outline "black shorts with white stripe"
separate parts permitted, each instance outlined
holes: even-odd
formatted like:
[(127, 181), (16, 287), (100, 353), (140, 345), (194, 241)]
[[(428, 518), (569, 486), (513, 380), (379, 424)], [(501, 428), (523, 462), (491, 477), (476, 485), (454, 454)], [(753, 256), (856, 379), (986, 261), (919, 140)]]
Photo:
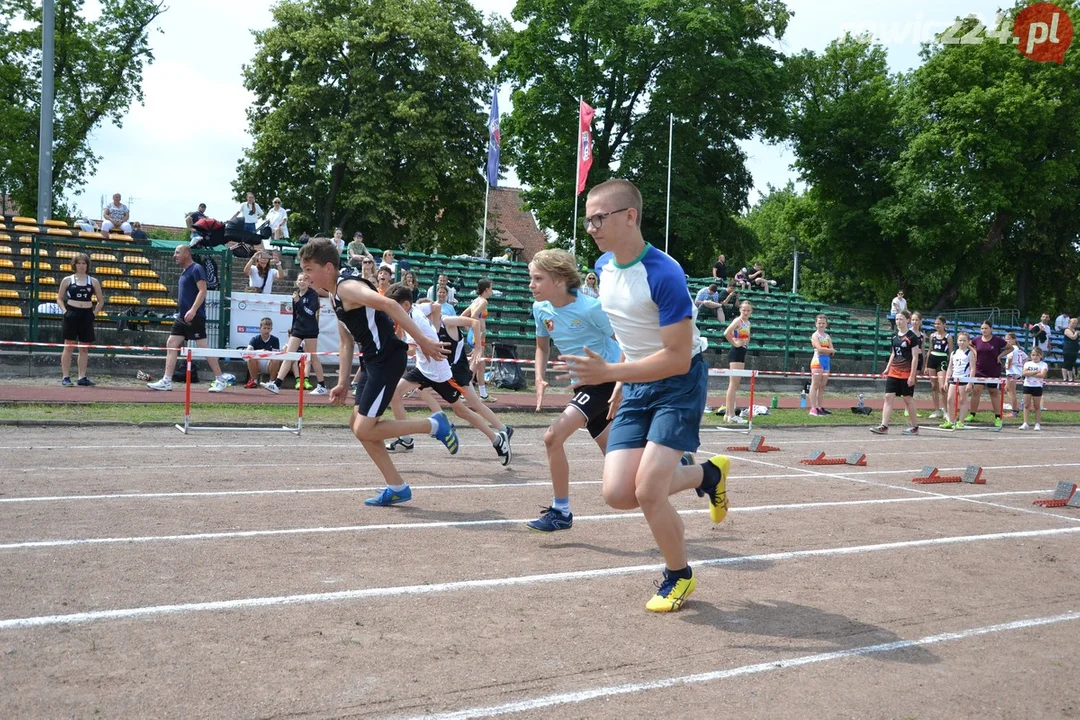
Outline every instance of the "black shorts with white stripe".
[(400, 347), (381, 354), (374, 360), (369, 360), (364, 363), (364, 371), (361, 375), (356, 389), (355, 404), (359, 414), (369, 417), (380, 417), (389, 406), (394, 392), (407, 367), (407, 347), (403, 342)]

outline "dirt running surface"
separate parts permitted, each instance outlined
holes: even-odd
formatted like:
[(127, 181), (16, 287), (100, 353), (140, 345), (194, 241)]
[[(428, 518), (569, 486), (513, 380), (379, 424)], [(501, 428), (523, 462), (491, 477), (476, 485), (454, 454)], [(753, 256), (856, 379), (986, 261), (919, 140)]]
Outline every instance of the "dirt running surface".
[[(762, 718), (1080, 718), (1080, 508), (1042, 509), (1031, 502), (1080, 477), (1079, 430), (925, 432), (919, 437), (873, 437), (864, 429), (818, 428), (770, 431), (766, 441), (782, 450), (766, 454), (733, 453), (728, 520), (712, 526), (705, 502), (689, 492), (676, 497), (699, 587), (680, 613), (653, 616), (643, 609), (663, 564), (640, 514), (612, 512), (600, 498), (601, 455), (583, 432), (571, 439), (573, 529), (547, 537), (523, 528), (552, 499), (540, 429), (515, 433), (515, 462), (502, 469), (486, 439), (469, 429), (455, 458), (430, 438), (417, 438), (417, 450), (394, 458), (414, 489), (413, 502), (389, 509), (363, 506), (382, 486), (373, 465), (346, 429), (307, 431), (301, 436), (224, 432), (183, 435), (175, 430), (7, 429), (0, 443), (0, 718), (199, 718), (520, 717), (643, 718), (664, 716)], [(986, 484), (914, 485), (911, 479), (927, 464), (954, 475), (970, 464), (983, 465)], [(867, 467), (801, 465), (798, 461), (819, 448), (831, 457), (866, 452)], [(746, 435), (704, 430), (701, 457), (747, 441)]]

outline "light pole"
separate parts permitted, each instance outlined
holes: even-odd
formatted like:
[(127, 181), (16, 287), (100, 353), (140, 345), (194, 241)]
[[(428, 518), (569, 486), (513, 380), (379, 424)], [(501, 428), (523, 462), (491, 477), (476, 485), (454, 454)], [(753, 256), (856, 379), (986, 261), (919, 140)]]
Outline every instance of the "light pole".
[(793, 294), (797, 294), (798, 290), (799, 261), (799, 252), (797, 248), (797, 239), (793, 236), (791, 239), (793, 243), (793, 256), (794, 260), (793, 267), (792, 292)]

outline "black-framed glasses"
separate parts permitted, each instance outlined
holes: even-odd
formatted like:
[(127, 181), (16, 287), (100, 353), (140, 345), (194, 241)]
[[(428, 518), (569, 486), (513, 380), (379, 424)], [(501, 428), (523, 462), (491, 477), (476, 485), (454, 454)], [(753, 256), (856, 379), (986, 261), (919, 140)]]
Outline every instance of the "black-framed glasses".
[(584, 218), (583, 223), (584, 228), (587, 232), (591, 228), (598, 230), (602, 228), (604, 219), (612, 215), (626, 211), (632, 208), (628, 207), (604, 213), (600, 213)]

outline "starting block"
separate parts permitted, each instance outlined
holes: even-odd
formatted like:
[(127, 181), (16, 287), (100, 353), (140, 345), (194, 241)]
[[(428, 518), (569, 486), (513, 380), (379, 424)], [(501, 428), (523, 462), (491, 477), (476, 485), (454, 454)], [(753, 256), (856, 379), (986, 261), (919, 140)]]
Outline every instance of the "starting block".
[(856, 452), (845, 458), (829, 458), (825, 457), (825, 452), (821, 450), (817, 450), (811, 452), (807, 458), (800, 460), (800, 464), (813, 465), (842, 465), (865, 466), (867, 465), (865, 453)]
[(1041, 499), (1033, 501), (1033, 505), (1049, 508), (1064, 507), (1068, 505), (1075, 507), (1080, 507), (1080, 494), (1076, 494), (1077, 486), (1075, 483), (1070, 483), (1062, 481), (1058, 483), (1054, 493), (1051, 498), (1045, 499)]
[(762, 453), (774, 451), (780, 451), (779, 447), (765, 445), (765, 438), (761, 435), (753, 435), (748, 446), (731, 446), (727, 447), (727, 451), (736, 451)]
[(912, 479), (914, 483), (919, 484), (959, 483), (976, 484), (986, 484), (985, 480), (982, 476), (982, 467), (969, 464), (962, 476), (940, 476), (937, 468), (932, 466), (925, 466), (918, 476)]

